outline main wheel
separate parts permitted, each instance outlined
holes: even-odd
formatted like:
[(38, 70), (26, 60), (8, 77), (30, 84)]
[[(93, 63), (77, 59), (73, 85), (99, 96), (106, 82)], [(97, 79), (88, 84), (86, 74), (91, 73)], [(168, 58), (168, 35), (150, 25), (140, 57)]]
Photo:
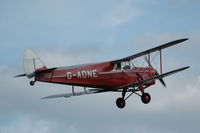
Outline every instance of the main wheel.
[(151, 98), (150, 94), (146, 93), (143, 93), (141, 97), (141, 99), (144, 104), (148, 104), (151, 100)]
[(30, 81), (30, 85), (32, 86), (36, 83), (34, 81)]
[(126, 103), (125, 104), (125, 100), (123, 98), (119, 98), (116, 100), (116, 104), (118, 108), (124, 108)]

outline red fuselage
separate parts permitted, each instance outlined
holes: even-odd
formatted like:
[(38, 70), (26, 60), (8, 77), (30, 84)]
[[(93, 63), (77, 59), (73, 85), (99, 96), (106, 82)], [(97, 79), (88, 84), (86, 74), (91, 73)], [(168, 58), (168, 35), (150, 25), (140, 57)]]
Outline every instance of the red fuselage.
[[(40, 73), (36, 73), (36, 78), (35, 76), (36, 81), (47, 82), (62, 84), (72, 85), (79, 86), (87, 87), (100, 88), (115, 88), (128, 85), (131, 84), (136, 83), (141, 80), (147, 79), (155, 76), (156, 70), (150, 67), (136, 67), (128, 69), (126, 69), (114, 70), (114, 64), (111, 62), (104, 62), (102, 63), (90, 64), (74, 66), (66, 67), (60, 67), (44, 72)], [(151, 82), (149, 82), (145, 84), (143, 84), (147, 86), (155, 84), (155, 81)]]

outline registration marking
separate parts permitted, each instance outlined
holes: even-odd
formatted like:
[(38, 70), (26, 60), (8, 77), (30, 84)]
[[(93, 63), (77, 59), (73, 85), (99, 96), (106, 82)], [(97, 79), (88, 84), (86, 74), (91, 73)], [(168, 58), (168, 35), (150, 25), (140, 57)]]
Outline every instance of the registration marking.
[(69, 72), (71, 71), (67, 72), (66, 77), (68, 78), (66, 79), (71, 79), (75, 77), (75, 78), (79, 79), (86, 78), (93, 78), (98, 77), (97, 72), (97, 70), (81, 70), (83, 71), (78, 71), (75, 73)]

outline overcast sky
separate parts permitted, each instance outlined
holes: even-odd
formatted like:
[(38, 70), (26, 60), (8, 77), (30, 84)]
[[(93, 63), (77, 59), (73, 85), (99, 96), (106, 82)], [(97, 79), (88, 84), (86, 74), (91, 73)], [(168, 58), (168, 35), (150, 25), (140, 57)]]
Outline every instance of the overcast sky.
[[(97, 1), (93, 0), (4, 0), (0, 0), (0, 133), (56, 133), (54, 132), (63, 133), (125, 133), (133, 132), (150, 133), (167, 133), (171, 132), (178, 133), (199, 132), (200, 114), (200, 108), (199, 104), (200, 98), (200, 65), (199, 61), (200, 55), (199, 48), (200, 50), (200, 1), (196, 0), (104, 0)], [(126, 106), (123, 110), (117, 108), (115, 104), (115, 99), (122, 95), (119, 93), (109, 93), (77, 97), (66, 99), (41, 100), (40, 98), (51, 94), (69, 92), (70, 86), (41, 83), (37, 82), (32, 88), (29, 84), (29, 79), (25, 78), (13, 78), (13, 76), (23, 73), (22, 61), (24, 49), (32, 49), (40, 56), (45, 64), (49, 67), (61, 66), (104, 61), (121, 58), (161, 44), (181, 38), (189, 38), (189, 40), (180, 45), (164, 50), (164, 71), (169, 71), (181, 67), (190, 65), (190, 69), (166, 78), (167, 88), (164, 88), (159, 82), (154, 86), (145, 90), (150, 93), (152, 97), (151, 103), (147, 105), (143, 104), (138, 96), (134, 95), (128, 99)], [(83, 88), (76, 88), (80, 91)], [(159, 64), (153, 63), (155, 66)]]

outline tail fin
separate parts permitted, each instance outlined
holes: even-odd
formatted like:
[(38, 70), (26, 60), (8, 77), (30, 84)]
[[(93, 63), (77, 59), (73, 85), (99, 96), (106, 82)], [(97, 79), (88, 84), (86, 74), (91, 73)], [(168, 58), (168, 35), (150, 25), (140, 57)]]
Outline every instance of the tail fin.
[(31, 78), (35, 76), (35, 71), (40, 70), (48, 69), (47, 68), (43, 63), (39, 57), (32, 51), (31, 50), (27, 50), (24, 52), (24, 56), (23, 63), (25, 73), (28, 78)]

